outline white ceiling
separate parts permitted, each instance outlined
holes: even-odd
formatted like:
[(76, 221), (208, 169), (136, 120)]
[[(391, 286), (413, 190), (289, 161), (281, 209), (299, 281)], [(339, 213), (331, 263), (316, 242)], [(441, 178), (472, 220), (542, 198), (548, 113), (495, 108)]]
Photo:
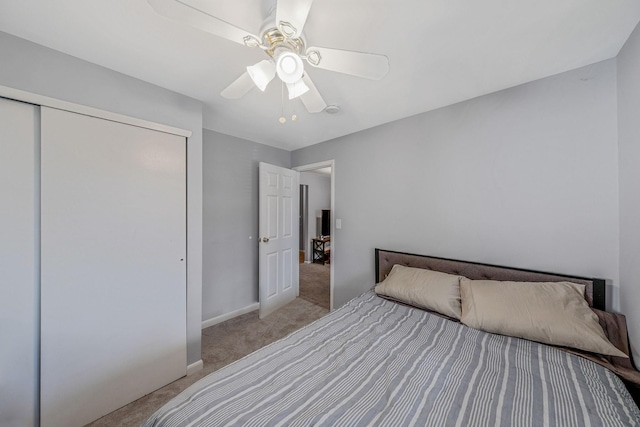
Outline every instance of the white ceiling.
[[(390, 72), (383, 80), (373, 81), (308, 67), (308, 73), (327, 103), (340, 105), (340, 113), (332, 115), (326, 113), (308, 114), (299, 100), (284, 102), (287, 116), (295, 110), (299, 120), (281, 125), (277, 120), (281, 113), (281, 88), (275, 79), (263, 94), (255, 88), (240, 100), (226, 100), (218, 94), (250, 65), (267, 57), (258, 49), (251, 49), (169, 20), (155, 13), (145, 0), (0, 0), (0, 30), (195, 98), (204, 102), (204, 128), (289, 150), (297, 149), (419, 113), (610, 58), (615, 57), (640, 19), (640, 0), (488, 0), (482, 1), (426, 0), (317, 0), (312, 6), (305, 30), (307, 44), (383, 54), (389, 57)], [(263, 0), (191, 0), (216, 16), (253, 33), (258, 32), (263, 20)]]

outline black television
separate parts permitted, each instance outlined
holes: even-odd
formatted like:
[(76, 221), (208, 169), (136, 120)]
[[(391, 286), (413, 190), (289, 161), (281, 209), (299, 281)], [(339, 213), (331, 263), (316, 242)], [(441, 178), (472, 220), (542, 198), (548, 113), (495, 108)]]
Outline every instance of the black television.
[(321, 235), (324, 236), (329, 236), (330, 234), (330, 215), (331, 211), (329, 210), (322, 210), (321, 227)]

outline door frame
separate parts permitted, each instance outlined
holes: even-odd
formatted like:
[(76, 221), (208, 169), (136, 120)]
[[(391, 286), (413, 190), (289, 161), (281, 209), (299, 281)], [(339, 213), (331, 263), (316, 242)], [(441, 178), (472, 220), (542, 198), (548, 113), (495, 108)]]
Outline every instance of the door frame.
[(335, 226), (336, 219), (335, 218), (335, 159), (328, 160), (294, 167), (292, 169), (299, 172), (310, 172), (319, 169), (329, 167), (331, 168), (330, 200), (331, 218), (330, 230), (331, 240), (331, 252), (330, 275), (330, 311), (334, 311), (334, 265), (335, 259), (334, 252), (336, 243)]

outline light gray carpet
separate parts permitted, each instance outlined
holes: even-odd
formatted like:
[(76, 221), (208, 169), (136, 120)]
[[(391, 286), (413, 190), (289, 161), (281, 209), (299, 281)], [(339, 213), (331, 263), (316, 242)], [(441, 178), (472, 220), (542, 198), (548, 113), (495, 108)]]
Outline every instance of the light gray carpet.
[(257, 311), (252, 312), (202, 330), (202, 356), (204, 369), (191, 376), (180, 379), (103, 417), (88, 425), (93, 427), (102, 426), (138, 426), (166, 402), (199, 379), (214, 371), (235, 361), (270, 343), (279, 339), (327, 314), (328, 310), (301, 298), (297, 299), (263, 319), (259, 320)]
[(299, 265), (299, 278), (300, 292), (299, 297), (318, 305), (328, 310), (330, 309), (330, 264), (325, 265), (313, 263), (303, 263)]

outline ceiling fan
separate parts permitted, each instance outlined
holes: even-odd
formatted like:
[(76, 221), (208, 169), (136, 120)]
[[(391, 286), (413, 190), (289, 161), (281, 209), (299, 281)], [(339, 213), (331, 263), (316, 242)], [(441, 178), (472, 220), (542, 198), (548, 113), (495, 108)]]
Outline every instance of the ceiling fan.
[(289, 99), (300, 98), (308, 111), (314, 113), (323, 111), (327, 106), (305, 69), (303, 60), (314, 67), (379, 81), (387, 74), (389, 67), (388, 58), (383, 55), (320, 47), (307, 47), (303, 35), (304, 25), (314, 0), (276, 0), (271, 0), (269, 11), (258, 36), (253, 34), (195, 7), (186, 0), (147, 0), (157, 13), (174, 20), (180, 21), (199, 29), (249, 47), (262, 49), (269, 58), (247, 67), (247, 71), (222, 91), (221, 96), (230, 99), (239, 99), (256, 86), (263, 92), (269, 83), (277, 75), (287, 87)]

